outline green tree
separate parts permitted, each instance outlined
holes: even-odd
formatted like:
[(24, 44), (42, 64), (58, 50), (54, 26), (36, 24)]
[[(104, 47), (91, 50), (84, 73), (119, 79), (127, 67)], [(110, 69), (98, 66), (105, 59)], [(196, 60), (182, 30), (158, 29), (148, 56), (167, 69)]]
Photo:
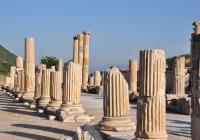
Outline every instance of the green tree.
[(46, 64), (47, 69), (48, 68), (51, 68), (51, 66), (55, 66), (57, 70), (59, 61), (57, 58), (53, 56), (44, 56), (46, 57), (42, 57), (42, 59), (40, 61), (41, 64)]

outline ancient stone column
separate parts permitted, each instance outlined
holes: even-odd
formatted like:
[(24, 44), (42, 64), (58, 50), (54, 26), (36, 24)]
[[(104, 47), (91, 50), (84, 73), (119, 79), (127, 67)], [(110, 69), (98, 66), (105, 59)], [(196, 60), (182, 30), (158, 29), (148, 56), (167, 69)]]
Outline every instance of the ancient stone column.
[(81, 79), (82, 74), (82, 70), (79, 64), (77, 63), (69, 62), (65, 68), (66, 68), (64, 72), (64, 81), (63, 86), (64, 90), (63, 97), (63, 104), (61, 104), (61, 108), (60, 108), (58, 117), (61, 121), (68, 122), (89, 122), (94, 119), (94, 116), (85, 114), (85, 110), (80, 103), (81, 90), (82, 78)]
[(79, 33), (78, 35), (77, 33), (78, 43), (78, 52), (79, 50), (78, 57), (78, 62), (80, 65), (82, 70), (83, 62), (83, 33)]
[(11, 66), (10, 69), (10, 82), (9, 86), (10, 90), (9, 88), (10, 91), (13, 87), (14, 89), (14, 80), (16, 69), (16, 67), (15, 66)]
[(80, 65), (72, 62), (70, 62), (67, 67), (67, 68), (65, 72), (66, 73), (64, 79), (64, 91), (63, 100), (64, 104), (79, 104), (80, 102), (81, 86), (81, 75), (82, 77), (81, 69)]
[(137, 91), (137, 61), (133, 59), (131, 60), (129, 60), (129, 87), (130, 93), (136, 93)]
[(52, 72), (51, 73), (50, 91), (50, 94), (51, 100), (48, 105), (48, 107), (56, 108), (56, 109), (60, 108), (60, 106), (62, 102), (62, 98), (61, 85), (62, 82), (61, 77), (61, 71), (54, 71)]
[(81, 79), (82, 74), (81, 72), (82, 70), (79, 64), (77, 63), (69, 62), (71, 63), (68, 63), (65, 73), (64, 81), (63, 86), (63, 104), (61, 106), (61, 111), (69, 112), (73, 111), (72, 112), (76, 114), (84, 113), (85, 111), (82, 107), (81, 103), (80, 105), (81, 87), (82, 82)]
[(82, 78), (83, 76), (82, 81), (82, 88), (86, 88), (88, 86), (88, 82), (89, 68), (89, 41), (90, 33), (88, 32), (84, 32), (84, 36), (83, 47), (83, 67), (82, 72), (83, 70)]
[(94, 86), (94, 75), (92, 73), (89, 77), (89, 84), (90, 86)]
[(58, 70), (59, 71), (61, 72), (61, 79), (63, 83), (63, 60), (61, 59), (59, 59)]
[(21, 87), (21, 82), (22, 74), (22, 70), (18, 70), (16, 73), (17, 75), (17, 79), (16, 83), (17, 81), (16, 88), (15, 90), (18, 92), (20, 91)]
[(180, 57), (176, 58), (174, 62), (173, 77), (173, 94), (175, 94), (179, 96), (184, 95), (185, 95), (185, 57)]
[(79, 61), (79, 56), (78, 58), (79, 54), (79, 49), (78, 42), (78, 38), (75, 36), (73, 39), (73, 61), (74, 63), (78, 63)]
[(51, 70), (49, 69), (45, 69), (47, 70), (42, 70), (42, 74), (41, 85), (41, 96), (39, 100), (39, 107), (43, 107), (47, 106), (50, 100), (50, 74)]
[(17, 88), (18, 84), (17, 81), (18, 83), (18, 78), (16, 73), (15, 71), (14, 80), (14, 92), (18, 90), (18, 86)]
[(35, 84), (35, 50), (34, 39), (32, 38), (25, 38), (25, 72), (24, 70), (25, 74), (25, 93), (24, 91), (23, 97), (24, 99), (28, 99), (32, 100), (34, 96)]
[(40, 64), (38, 67), (38, 71), (36, 72), (35, 85), (35, 91), (34, 98), (35, 100), (40, 98), (41, 94), (41, 86), (42, 74), (42, 70), (46, 70), (46, 65), (44, 64)]
[(16, 68), (19, 69), (23, 69), (23, 58), (20, 56), (19, 55), (16, 59)]
[(199, 129), (200, 131), (200, 95), (199, 97), (200, 89), (200, 22), (195, 22), (193, 23), (194, 27), (194, 31), (191, 36), (191, 50), (192, 62), (191, 74), (192, 92), (191, 96), (192, 102), (192, 107), (191, 124), (191, 128), (192, 140), (199, 140), (200, 136)]
[(35, 80), (35, 91), (34, 98), (35, 100), (40, 98), (41, 94), (41, 74), (38, 72), (36, 72), (36, 73), (35, 77), (36, 75)]
[(94, 75), (94, 85), (96, 86), (100, 86), (101, 84), (101, 75), (99, 71), (96, 71)]
[(23, 94), (25, 86), (24, 87), (25, 82), (24, 73), (24, 69), (22, 69), (21, 72), (21, 84), (20, 93)]
[(140, 82), (139, 89), (139, 95), (137, 103), (137, 124), (136, 137), (140, 138), (149, 139), (157, 139), (162, 140), (160, 139), (166, 140), (167, 138), (166, 125), (166, 110), (165, 89), (165, 74), (166, 64), (165, 53), (163, 50), (155, 49), (151, 49), (147, 50), (144, 50), (140, 51), (140, 74), (139, 78)]
[(112, 69), (105, 74), (104, 93), (103, 107), (104, 111), (104, 116), (98, 126), (101, 130), (112, 131), (129, 131), (135, 129), (135, 126), (133, 122), (132, 123), (132, 119), (130, 116), (130, 108), (128, 90), (128, 85), (125, 79), (117, 67), (113, 67)]

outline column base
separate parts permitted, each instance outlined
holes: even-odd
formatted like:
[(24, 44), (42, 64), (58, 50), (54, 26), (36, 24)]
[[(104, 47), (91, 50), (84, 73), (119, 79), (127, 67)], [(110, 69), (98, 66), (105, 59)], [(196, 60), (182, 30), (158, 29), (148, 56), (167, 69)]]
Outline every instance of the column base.
[(39, 106), (38, 104), (39, 108), (42, 107), (42, 108), (46, 107), (49, 103), (50, 99), (51, 101), (50, 97), (40, 97), (39, 102)]
[(31, 103), (33, 99), (34, 95), (34, 91), (30, 92), (24, 91), (21, 98), (22, 98), (23, 101)]
[(82, 105), (79, 104), (75, 105), (68, 105), (62, 104), (60, 110), (58, 112), (58, 118), (60, 121), (67, 122), (83, 122), (88, 123), (95, 119), (96, 118), (92, 115), (83, 114), (86, 112), (84, 108), (83, 109)]
[(145, 139), (152, 140), (150, 139), (155, 140), (167, 140), (168, 135), (167, 134), (166, 132), (162, 132), (158, 133), (160, 132), (155, 133), (151, 133), (137, 132), (137, 130), (135, 134), (137, 138), (137, 140), (147, 140)]
[(64, 112), (68, 115), (78, 114), (85, 113), (85, 109), (83, 108), (81, 104), (72, 105), (70, 104), (71, 105), (61, 104), (61, 109), (60, 107), (61, 113), (63, 111)]
[(49, 101), (49, 104), (46, 106), (53, 109), (59, 109), (61, 107), (62, 101), (61, 100), (59, 101), (60, 100), (57, 100), (53, 101)]
[(103, 117), (101, 122), (99, 122), (98, 127), (100, 130), (107, 131), (115, 131), (119, 132), (128, 131), (135, 130), (136, 128), (135, 124), (132, 120), (131, 117), (104, 117), (106, 116)]

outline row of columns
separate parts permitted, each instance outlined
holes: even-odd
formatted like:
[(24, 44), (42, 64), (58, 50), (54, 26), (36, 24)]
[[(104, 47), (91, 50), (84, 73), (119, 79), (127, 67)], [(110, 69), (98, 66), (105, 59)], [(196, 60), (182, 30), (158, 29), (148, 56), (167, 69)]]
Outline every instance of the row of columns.
[(88, 31), (82, 33), (76, 34), (78, 35), (73, 38), (73, 62), (76, 63), (80, 64), (82, 72), (82, 88), (85, 89), (88, 85), (89, 66), (89, 44), (90, 36), (90, 32), (86, 32)]

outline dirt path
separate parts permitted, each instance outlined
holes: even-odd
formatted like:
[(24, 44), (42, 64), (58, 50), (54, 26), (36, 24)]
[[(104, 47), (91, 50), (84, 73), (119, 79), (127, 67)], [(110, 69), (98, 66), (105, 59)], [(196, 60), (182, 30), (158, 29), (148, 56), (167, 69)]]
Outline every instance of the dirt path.
[[(69, 136), (73, 136), (78, 126), (84, 124), (78, 123), (80, 124), (70, 123), (64, 123), (57, 121), (50, 121), (46, 119), (48, 117), (44, 114), (39, 114), (35, 111), (27, 108), (21, 103), (14, 103), (12, 99), (4, 93), (0, 91), (0, 140), (6, 140), (4, 139), (15, 140), (24, 140), (28, 139), (47, 140), (53, 140), (61, 138), (64, 135)], [(190, 117), (188, 116), (172, 114), (167, 113), (167, 129), (169, 136), (168, 140), (190, 140)], [(103, 111), (102, 108), (102, 97), (91, 95), (82, 95), (82, 103), (87, 110), (89, 114), (92, 114), (96, 116), (96, 121), (90, 124), (95, 124), (101, 119)], [(136, 105), (131, 105), (131, 113), (135, 121), (136, 119)]]

